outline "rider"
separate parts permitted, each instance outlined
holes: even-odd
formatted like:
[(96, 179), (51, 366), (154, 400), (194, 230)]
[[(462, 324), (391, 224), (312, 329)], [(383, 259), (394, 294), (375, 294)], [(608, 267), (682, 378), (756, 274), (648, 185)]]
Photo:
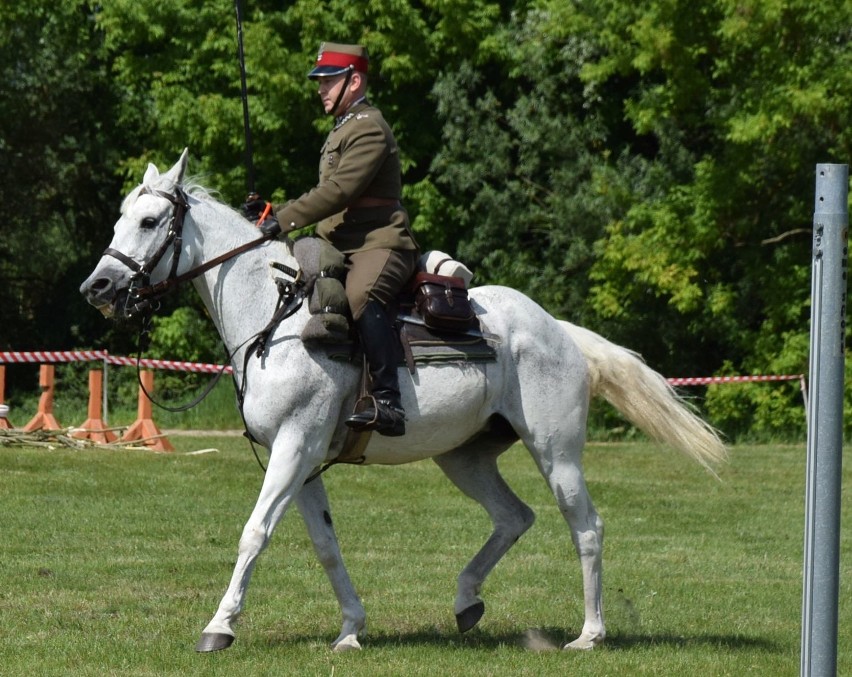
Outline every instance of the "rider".
[[(383, 435), (398, 436), (405, 433), (405, 414), (401, 402), (393, 330), (389, 310), (398, 294), (414, 273), (419, 256), (419, 248), (412, 233), (407, 213), (401, 203), (401, 172), (399, 152), (393, 133), (380, 112), (366, 100), (368, 60), (367, 49), (361, 46), (326, 42), (321, 45), (315, 66), (307, 76), (316, 82), (325, 113), (335, 117), (335, 124), (320, 151), (319, 184), (295, 200), (272, 206), (271, 214), (259, 226), (265, 234), (279, 235), (317, 223), (317, 235), (329, 242), (344, 254), (347, 271), (345, 289), (351, 312), (367, 361), (372, 384), (372, 401), (364, 410), (353, 413), (345, 423), (356, 431), (374, 430)], [(254, 220), (267, 203), (256, 200), (245, 203), (244, 212)]]

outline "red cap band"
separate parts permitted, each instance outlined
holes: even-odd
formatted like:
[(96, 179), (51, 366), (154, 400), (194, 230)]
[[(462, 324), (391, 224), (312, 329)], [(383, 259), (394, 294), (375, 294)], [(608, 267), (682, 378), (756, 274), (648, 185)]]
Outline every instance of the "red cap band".
[(364, 57), (338, 52), (325, 51), (320, 53), (317, 59), (317, 66), (327, 66), (345, 68), (351, 66), (356, 70), (360, 72), (367, 73), (368, 67), (368, 60)]

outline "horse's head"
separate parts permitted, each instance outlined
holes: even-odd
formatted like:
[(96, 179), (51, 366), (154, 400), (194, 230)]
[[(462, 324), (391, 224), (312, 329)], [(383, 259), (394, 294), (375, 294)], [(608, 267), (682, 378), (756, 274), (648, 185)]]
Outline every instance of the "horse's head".
[(184, 150), (179, 160), (168, 172), (161, 174), (154, 165), (149, 164), (142, 183), (129, 193), (122, 204), (120, 217), (114, 227), (114, 237), (92, 273), (80, 287), (81, 294), (106, 316), (129, 316), (139, 309), (133, 296), (134, 290), (155, 285), (181, 272), (193, 263), (185, 256), (181, 258), (183, 219), (188, 206), (181, 186), (187, 163), (188, 151)]

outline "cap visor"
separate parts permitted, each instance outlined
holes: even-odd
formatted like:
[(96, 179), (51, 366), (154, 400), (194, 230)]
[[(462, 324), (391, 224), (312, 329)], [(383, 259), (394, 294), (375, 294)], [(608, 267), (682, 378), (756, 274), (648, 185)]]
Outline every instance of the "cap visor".
[(310, 79), (317, 79), (323, 77), (331, 77), (345, 73), (348, 69), (347, 67), (331, 66), (318, 66), (309, 72), (307, 77)]

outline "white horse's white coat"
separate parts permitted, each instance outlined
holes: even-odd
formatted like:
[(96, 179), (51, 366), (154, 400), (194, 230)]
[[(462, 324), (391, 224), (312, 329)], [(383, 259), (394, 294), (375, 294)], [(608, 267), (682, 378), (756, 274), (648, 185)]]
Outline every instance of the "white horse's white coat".
[[(644, 365), (636, 355), (570, 323), (557, 321), (526, 296), (502, 286), (471, 289), (471, 296), (489, 331), (501, 337), (495, 363), (420, 366), (414, 377), (401, 370), (401, 391), (407, 415), (407, 434), (400, 439), (374, 435), (365, 451), (366, 463), (399, 464), (432, 458), (457, 487), (484, 507), (494, 524), (491, 537), (459, 576), (455, 606), (460, 629), (467, 630), (478, 622), (484, 607), (477, 593), (490, 570), (534, 521), (534, 514), (508, 487), (497, 469), (497, 457), (513, 442), (513, 436), (487, 431), (490, 422), (502, 418), (529, 449), (569, 526), (583, 573), (585, 620), (580, 636), (567, 647), (590, 649), (604, 640), (601, 573), (603, 526), (586, 489), (581, 462), (589, 398), (600, 393), (641, 428), (707, 465), (723, 460), (726, 451), (713, 430), (683, 406), (661, 376)], [(273, 261), (296, 266), (288, 242), (268, 242), (215, 268), (193, 281), (233, 358), (236, 379), (248, 381), (244, 412), (249, 432), (271, 452), (258, 500), (244, 528), (231, 581), (217, 611), (204, 630), (198, 649), (204, 651), (226, 648), (233, 639), (235, 622), (243, 606), (253, 567), (285, 511), (295, 502), (340, 604), (344, 622), (333, 647), (337, 650), (359, 648), (358, 635), (365, 630), (365, 611), (343, 564), (321, 478), (303, 484), (315, 468), (337, 456), (346, 432), (343, 422), (355, 401), (360, 369), (328, 358), (321, 350), (307, 350), (298, 337), (309, 316), (306, 306), (276, 329), (263, 358), (251, 358), (244, 374), (242, 344), (268, 323), (277, 297), (269, 265)], [(257, 237), (257, 230), (239, 214), (199, 191), (190, 191), (179, 274)], [(110, 246), (142, 264), (151, 258), (163, 240), (173, 205), (162, 197), (135, 189), (126, 199)], [(104, 256), (81, 288), (91, 303), (111, 315), (132, 271), (115, 257)], [(164, 176), (150, 165), (141, 185), (169, 192), (183, 182), (187, 152)], [(151, 274), (153, 283), (167, 276), (172, 256), (169, 252)]]

